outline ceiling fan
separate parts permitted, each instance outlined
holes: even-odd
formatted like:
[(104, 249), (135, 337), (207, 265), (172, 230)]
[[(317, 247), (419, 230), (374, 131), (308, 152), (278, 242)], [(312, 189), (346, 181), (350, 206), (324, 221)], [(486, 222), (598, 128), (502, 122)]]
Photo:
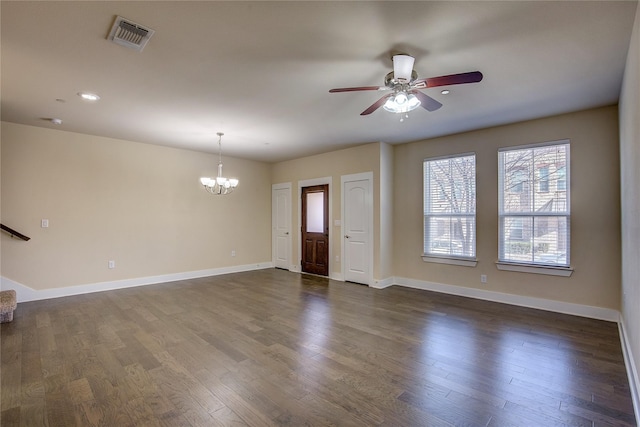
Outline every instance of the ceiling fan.
[(417, 74), (413, 67), (415, 58), (406, 54), (398, 54), (392, 56), (394, 70), (385, 76), (384, 86), (371, 86), (340, 88), (330, 89), (330, 93), (377, 90), (375, 91), (392, 91), (387, 94), (363, 111), (360, 115), (369, 115), (382, 106), (385, 110), (395, 113), (407, 113), (420, 106), (429, 111), (434, 111), (443, 106), (440, 102), (420, 91), (420, 90), (435, 87), (480, 82), (484, 76), (478, 71), (421, 79), (417, 79)]

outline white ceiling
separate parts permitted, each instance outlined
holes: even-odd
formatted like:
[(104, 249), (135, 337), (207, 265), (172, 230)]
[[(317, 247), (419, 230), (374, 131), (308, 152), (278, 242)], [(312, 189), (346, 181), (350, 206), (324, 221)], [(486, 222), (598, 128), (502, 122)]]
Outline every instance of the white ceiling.
[[(227, 155), (270, 162), (294, 158), (378, 140), (394, 144), (617, 103), (637, 1), (506, 2), (203, 2), (169, 1), (116, 2), (108, 1), (67, 2), (1, 1), (1, 118), (5, 121), (201, 151), (217, 152), (217, 131), (225, 132), (223, 151)], [(482, 83), (453, 86), (451, 94), (441, 96), (439, 87), (423, 91), (445, 105), (434, 113), (418, 108), (401, 124), (398, 116), (380, 109), (367, 117), (358, 115), (382, 95), (377, 91), (328, 94), (333, 87), (382, 85), (385, 74), (392, 70), (391, 51), (403, 51), (416, 57), (415, 69), (421, 78), (479, 70), (485, 75)], [(131, 50), (106, 40), (116, 14), (156, 31), (142, 53)], [(100, 102), (89, 104), (75, 95), (80, 91), (92, 91), (102, 96)], [(64, 124), (57, 126), (44, 119), (61, 118)]]

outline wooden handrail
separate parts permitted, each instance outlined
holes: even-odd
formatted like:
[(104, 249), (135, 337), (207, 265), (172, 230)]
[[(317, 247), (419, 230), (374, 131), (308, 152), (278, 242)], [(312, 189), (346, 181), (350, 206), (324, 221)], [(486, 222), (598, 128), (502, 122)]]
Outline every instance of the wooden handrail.
[(16, 237), (22, 240), (26, 241), (30, 240), (30, 237), (24, 235), (8, 227), (3, 224), (0, 224), (0, 228), (4, 231), (8, 233), (13, 237)]

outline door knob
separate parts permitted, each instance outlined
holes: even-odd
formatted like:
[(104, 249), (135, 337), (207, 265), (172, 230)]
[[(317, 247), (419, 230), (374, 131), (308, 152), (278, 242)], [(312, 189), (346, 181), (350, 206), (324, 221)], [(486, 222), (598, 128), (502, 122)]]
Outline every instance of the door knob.
[(348, 239), (351, 237), (349, 235), (345, 235), (345, 238)]
[(285, 235), (289, 235), (289, 232), (285, 232)]

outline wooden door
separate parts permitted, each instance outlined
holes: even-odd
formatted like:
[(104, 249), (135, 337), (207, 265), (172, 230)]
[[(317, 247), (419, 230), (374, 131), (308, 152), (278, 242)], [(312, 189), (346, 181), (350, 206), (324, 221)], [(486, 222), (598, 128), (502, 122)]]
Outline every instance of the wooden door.
[(301, 266), (303, 272), (327, 276), (329, 271), (329, 251), (328, 184), (324, 184), (302, 188), (302, 199), (301, 204), (302, 216), (301, 239), (302, 243)]

